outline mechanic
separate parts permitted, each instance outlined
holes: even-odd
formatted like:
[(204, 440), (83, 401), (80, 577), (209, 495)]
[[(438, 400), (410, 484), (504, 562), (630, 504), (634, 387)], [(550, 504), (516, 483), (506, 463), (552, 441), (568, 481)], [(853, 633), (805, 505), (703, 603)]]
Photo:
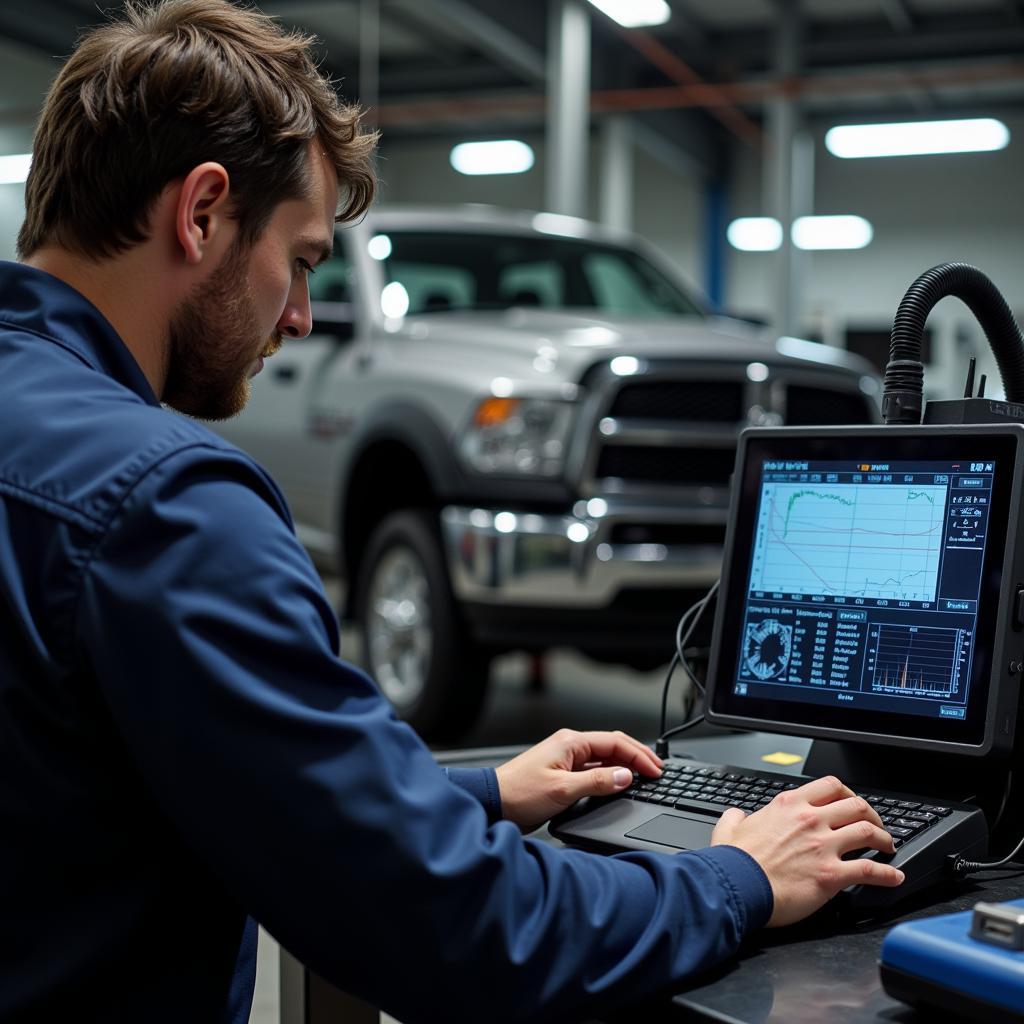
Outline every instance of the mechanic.
[(256, 920), (321, 976), (405, 1021), (565, 1019), (653, 994), (729, 956), (754, 928), (799, 920), (850, 883), (900, 884), (896, 868), (840, 855), (857, 847), (893, 848), (875, 813), (834, 778), (808, 783), (754, 814), (726, 811), (709, 849), (672, 857), (640, 853), (607, 858), (553, 847), (522, 835), (583, 795), (611, 793), (661, 766), (649, 749), (623, 734), (561, 731), (500, 768), (443, 772), (366, 676), (338, 658), (338, 623), (273, 481), (249, 458), (195, 421), (233, 416), (245, 405), (249, 378), (282, 342), (311, 332), (307, 277), (331, 251), (334, 222), (359, 216), (373, 199), (372, 137), (314, 66), (308, 40), (226, 0), (179, 0), (133, 9), (84, 37), (53, 83), (37, 128), (17, 263), (0, 271), (0, 787), (4, 908), (0, 930), (0, 1020), (247, 1021), (253, 987)]

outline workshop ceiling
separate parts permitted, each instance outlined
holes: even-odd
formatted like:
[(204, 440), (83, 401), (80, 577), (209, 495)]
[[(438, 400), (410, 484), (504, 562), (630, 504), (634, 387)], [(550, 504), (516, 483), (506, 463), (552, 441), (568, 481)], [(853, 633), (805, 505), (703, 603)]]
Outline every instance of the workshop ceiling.
[[(664, 26), (626, 31), (592, 9), (592, 110), (595, 116), (623, 110), (685, 148), (700, 135), (705, 146), (725, 145), (746, 134), (743, 124), (760, 125), (766, 104), (781, 94), (796, 96), (808, 118), (941, 117), (1024, 110), (1024, 0), (669, 0), (673, 16)], [(548, 7), (542, 0), (373, 0), (380, 5), (379, 121), (389, 137), (492, 133), (510, 125), (537, 130), (543, 125)], [(322, 61), (348, 99), (359, 99), (359, 0), (263, 0), (260, 8), (323, 39)], [(51, 57), (68, 54), (79, 31), (119, 5), (106, 0), (5, 0), (0, 6), (0, 36), (27, 50)], [(781, 78), (774, 71), (775, 38), (786, 17), (799, 19), (802, 55), (799, 71)]]

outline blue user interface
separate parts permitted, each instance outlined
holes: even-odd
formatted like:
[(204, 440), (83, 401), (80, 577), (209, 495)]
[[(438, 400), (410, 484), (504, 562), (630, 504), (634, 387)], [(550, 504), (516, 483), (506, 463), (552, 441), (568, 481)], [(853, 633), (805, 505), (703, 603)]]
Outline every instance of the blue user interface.
[(734, 691), (736, 695), (964, 720), (966, 716), (971, 665), (996, 462), (862, 462), (765, 460), (763, 465)]

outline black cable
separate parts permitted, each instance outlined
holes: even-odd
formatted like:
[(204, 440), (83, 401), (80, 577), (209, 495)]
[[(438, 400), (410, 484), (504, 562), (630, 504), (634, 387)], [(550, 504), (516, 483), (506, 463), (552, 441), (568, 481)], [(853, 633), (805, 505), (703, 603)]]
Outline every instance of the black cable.
[(967, 304), (984, 330), (1002, 377), (1007, 400), (1011, 402), (1024, 402), (1024, 338), (1004, 298), (989, 278), (976, 268), (962, 263), (946, 263), (932, 268), (921, 275), (909, 288), (901, 301), (894, 321), (890, 344), (890, 357), (885, 373), (882, 412), (886, 423), (920, 423), (923, 403), (923, 366), (921, 360), (922, 339), (926, 320), (933, 307), (945, 296), (956, 296)]
[(660, 734), (655, 747), (656, 754), (663, 758), (668, 756), (668, 741), (671, 737), (697, 725), (705, 719), (702, 714), (666, 732), (668, 694), (672, 677), (676, 667), (681, 664), (688, 677), (704, 699), (706, 692), (691, 668), (685, 654), (685, 649), (704, 611), (716, 594), (720, 581), (716, 581), (703, 597), (682, 615), (677, 625), (675, 640), (675, 651), (671, 660), (663, 688), (660, 727)]
[(968, 860), (960, 855), (955, 855), (950, 862), (953, 873), (958, 877), (964, 877), (969, 874), (1001, 867), (1012, 861), (1024, 848), (1024, 837), (1011, 852), (999, 861), (989, 862), (978, 862)]
[[(982, 871), (995, 869), (1003, 866), (1013, 860), (1024, 848), (1024, 836), (1010, 854), (998, 861), (988, 862), (970, 861), (958, 854), (950, 857), (949, 862), (952, 872), (959, 878)], [(1000, 822), (1007, 806), (1012, 786), (1012, 770), (1008, 775), (1001, 803), (993, 824), (993, 830)]]

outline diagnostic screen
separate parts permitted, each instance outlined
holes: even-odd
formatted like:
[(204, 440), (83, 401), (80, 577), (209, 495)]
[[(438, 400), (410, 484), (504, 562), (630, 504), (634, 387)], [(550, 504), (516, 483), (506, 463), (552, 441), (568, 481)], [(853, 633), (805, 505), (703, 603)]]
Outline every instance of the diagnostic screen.
[(734, 695), (957, 720), (966, 718), (996, 466), (995, 461), (830, 461), (766, 459), (761, 462), (759, 492), (733, 690)]

